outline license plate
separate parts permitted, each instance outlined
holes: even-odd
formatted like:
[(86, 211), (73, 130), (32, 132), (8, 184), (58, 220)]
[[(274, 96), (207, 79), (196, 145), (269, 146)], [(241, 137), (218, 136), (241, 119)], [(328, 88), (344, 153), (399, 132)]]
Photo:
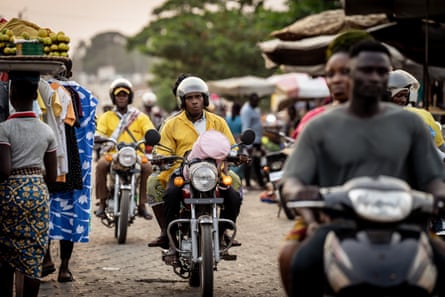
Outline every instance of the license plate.
[(284, 171), (278, 171), (274, 172), (271, 172), (269, 175), (269, 179), (272, 183), (273, 182), (280, 180), (282, 176), (283, 172)]

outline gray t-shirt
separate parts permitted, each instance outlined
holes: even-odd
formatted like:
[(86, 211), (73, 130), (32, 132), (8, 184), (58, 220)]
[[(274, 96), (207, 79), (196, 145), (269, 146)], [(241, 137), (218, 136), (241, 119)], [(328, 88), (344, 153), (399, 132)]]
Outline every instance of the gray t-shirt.
[(261, 143), (262, 133), (261, 113), (259, 107), (255, 108), (251, 108), (253, 107), (247, 102), (242, 106), (240, 113), (242, 125), (242, 131), (244, 131), (249, 128), (253, 130), (255, 133), (255, 138), (254, 143), (259, 144), (257, 143)]
[(349, 113), (346, 104), (329, 110), (311, 120), (303, 130), (296, 143), (295, 149), (289, 158), (285, 166), (284, 177), (295, 177), (301, 180), (304, 184), (325, 187), (340, 185), (354, 177), (384, 175), (400, 178), (406, 181), (415, 189), (423, 189), (426, 184), (435, 178), (445, 178), (443, 163), (437, 155), (432, 138), (420, 117), (393, 104), (384, 103), (384, 111), (380, 114), (367, 119), (359, 118)]
[(19, 168), (29, 167), (44, 168), (42, 160), (43, 162), (44, 153), (56, 150), (56, 140), (53, 130), (45, 123), (34, 117), (28, 117), (24, 118), (12, 118), (0, 123), (0, 144), (6, 144), (11, 146), (11, 153), (12, 169)]

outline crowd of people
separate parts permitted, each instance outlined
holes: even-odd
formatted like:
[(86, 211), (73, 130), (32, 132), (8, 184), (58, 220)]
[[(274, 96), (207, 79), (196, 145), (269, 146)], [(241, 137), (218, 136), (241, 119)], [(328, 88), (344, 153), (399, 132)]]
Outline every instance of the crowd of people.
[[(356, 176), (385, 174), (406, 180), (413, 188), (430, 192), (441, 201), (445, 198), (444, 170), (445, 142), (439, 125), (429, 112), (416, 106), (419, 82), (406, 71), (391, 69), (391, 56), (384, 45), (362, 36), (347, 47), (331, 47), (325, 67), (326, 81), (331, 94), (331, 102), (300, 115), (294, 105), (288, 108), (288, 117), (282, 131), (298, 140), (286, 164), (283, 180), (283, 196), (289, 200), (301, 197), (316, 199), (319, 187), (339, 185)], [(58, 143), (51, 127), (39, 120), (32, 107), (38, 96), (39, 72), (10, 72), (10, 103), (13, 108), (10, 116), (0, 125), (0, 296), (12, 296), (14, 272), (21, 276), (22, 282), (18, 289), (23, 291), (25, 296), (37, 296), (41, 277), (56, 271), (49, 252), (50, 192), (57, 179), (57, 155)], [(237, 221), (242, 203), (241, 185), (247, 190), (264, 189), (266, 185), (261, 169), (261, 159), (265, 153), (263, 142), (264, 125), (260, 105), (260, 98), (256, 93), (250, 94), (244, 104), (233, 103), (230, 115), (219, 115), (209, 110), (210, 96), (208, 86), (204, 80), (191, 74), (180, 74), (171, 89), (179, 111), (167, 117), (160, 111), (155, 93), (149, 92), (142, 95), (143, 111), (133, 107), (134, 91), (131, 81), (117, 78), (110, 86), (110, 96), (113, 106), (98, 117), (95, 128), (95, 139), (112, 138), (118, 141), (131, 142), (143, 139), (149, 129), (158, 129), (161, 136), (160, 144), (153, 149), (153, 154), (184, 156), (204, 131), (215, 130), (225, 135), (232, 146), (244, 130), (251, 129), (255, 132), (255, 141), (247, 148), (252, 161), (249, 165), (231, 170), (231, 175), (244, 181), (240, 185), (219, 190), (225, 202), (219, 217)], [(289, 233), (279, 254), (280, 273), (286, 293), (290, 296), (314, 296), (313, 279), (323, 279), (320, 256), (326, 234), (334, 227), (318, 220), (310, 209), (302, 209), (294, 227)], [(160, 235), (148, 243), (148, 247), (163, 247), (171, 263), (177, 262), (177, 251), (168, 240), (166, 228), (170, 222), (179, 217), (181, 189), (174, 185), (177, 166), (155, 175), (149, 162), (141, 165), (141, 174), (138, 192), (138, 215), (148, 220), (154, 218), (147, 208), (147, 203), (152, 209), (160, 230)], [(110, 148), (105, 145), (100, 148), (95, 170), (95, 196), (99, 203), (94, 215), (103, 219), (109, 192), (106, 179), (110, 164), (103, 156)], [(73, 240), (61, 240), (60, 246), (63, 259), (59, 274), (59, 281), (68, 282), (74, 279), (67, 265), (73, 249)], [(437, 261), (443, 264), (442, 244), (433, 237), (430, 242), (437, 253)], [(222, 224), (219, 235), (222, 243), (226, 241), (226, 231), (232, 226)], [(439, 279), (443, 278), (443, 267), (439, 267)], [(436, 232), (442, 227), (439, 219)], [(233, 246), (242, 244), (234, 240)], [(143, 148), (138, 154), (146, 153)], [(438, 283), (437, 290), (443, 290)]]

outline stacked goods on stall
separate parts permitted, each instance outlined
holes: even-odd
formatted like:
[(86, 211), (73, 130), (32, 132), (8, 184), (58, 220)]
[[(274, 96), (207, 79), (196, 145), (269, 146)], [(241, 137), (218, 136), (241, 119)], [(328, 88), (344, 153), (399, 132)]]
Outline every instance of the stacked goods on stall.
[(35, 24), (24, 20), (14, 18), (9, 21), (0, 25), (0, 55), (10, 56), (11, 55), (41, 55), (57, 57), (68, 57), (69, 45), (70, 39), (63, 31), (55, 32), (48, 28), (42, 28)]

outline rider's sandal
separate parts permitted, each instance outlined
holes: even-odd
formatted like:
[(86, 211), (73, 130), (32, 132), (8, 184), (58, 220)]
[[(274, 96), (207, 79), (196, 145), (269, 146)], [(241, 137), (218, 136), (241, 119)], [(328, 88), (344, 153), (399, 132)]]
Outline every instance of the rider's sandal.
[(153, 216), (144, 208), (146, 207), (139, 207), (138, 210), (138, 216), (142, 217), (147, 220), (152, 220), (153, 218)]
[[(234, 247), (241, 246), (241, 242), (240, 242), (235, 239), (233, 239), (231, 246)], [(227, 245), (230, 241), (230, 238), (228, 234), (224, 233), (224, 234), (223, 238)]]
[(100, 205), (96, 211), (94, 212), (96, 216), (97, 217), (101, 218), (105, 217), (105, 209), (104, 207)]

